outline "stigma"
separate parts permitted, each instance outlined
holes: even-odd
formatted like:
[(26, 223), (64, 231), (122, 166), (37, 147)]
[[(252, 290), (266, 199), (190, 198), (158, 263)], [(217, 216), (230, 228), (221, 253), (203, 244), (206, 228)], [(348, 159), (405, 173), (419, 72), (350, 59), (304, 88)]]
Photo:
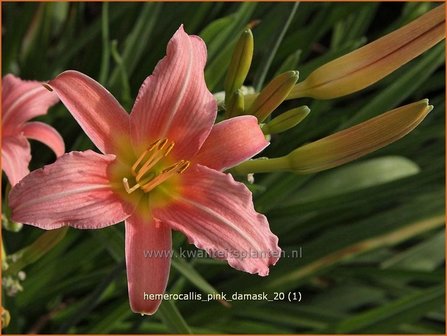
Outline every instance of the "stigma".
[(168, 156), (175, 144), (167, 139), (159, 139), (150, 145), (139, 157), (131, 167), (131, 172), (136, 182), (134, 186), (130, 187), (128, 178), (124, 177), (122, 181), (125, 189), (129, 194), (139, 189), (146, 193), (150, 191), (167, 180), (174, 175), (181, 174), (190, 166), (190, 161), (185, 160), (181, 160), (172, 165), (171, 165), (157, 173), (153, 169), (160, 160)]

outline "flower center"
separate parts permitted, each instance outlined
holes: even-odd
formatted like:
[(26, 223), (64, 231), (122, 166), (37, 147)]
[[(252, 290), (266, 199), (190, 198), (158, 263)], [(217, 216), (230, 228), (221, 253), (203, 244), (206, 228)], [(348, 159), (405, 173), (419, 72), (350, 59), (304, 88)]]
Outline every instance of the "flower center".
[(124, 177), (122, 180), (125, 190), (129, 194), (139, 189), (146, 193), (150, 191), (174, 175), (183, 173), (190, 165), (190, 161), (184, 160), (179, 161), (158, 172), (154, 168), (160, 160), (168, 156), (174, 146), (174, 142), (169, 143), (169, 139), (159, 139), (149, 146), (140, 156), (131, 167), (131, 172), (136, 182), (134, 186), (130, 187), (128, 178)]

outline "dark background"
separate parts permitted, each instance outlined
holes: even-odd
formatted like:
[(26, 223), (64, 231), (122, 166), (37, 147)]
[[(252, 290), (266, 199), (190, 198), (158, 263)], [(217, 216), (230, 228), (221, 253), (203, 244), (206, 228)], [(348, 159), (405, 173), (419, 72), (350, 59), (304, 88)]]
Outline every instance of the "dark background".
[[(2, 294), (2, 305), (11, 312), (11, 323), (4, 333), (183, 333), (188, 326), (195, 333), (444, 333), (444, 124), (444, 47), (442, 43), (369, 88), (349, 96), (327, 101), (304, 99), (286, 102), (276, 113), (304, 104), (312, 108), (309, 117), (297, 127), (271, 139), (272, 144), (262, 155), (273, 157), (282, 155), (307, 142), (315, 140), (406, 103), (428, 98), (435, 108), (421, 125), (407, 137), (350, 165), (315, 175), (305, 176), (283, 173), (256, 175), (252, 188), (257, 210), (268, 215), (272, 231), (280, 237), (280, 246), (288, 253), (302, 248), (303, 258), (283, 258), (271, 270), (271, 276), (262, 278), (233, 270), (225, 263), (207, 259), (174, 258), (168, 293), (195, 292), (205, 294), (213, 291), (259, 293), (302, 293), (302, 302), (233, 301), (230, 308), (218, 302), (178, 301), (164, 304), (154, 317), (142, 317), (131, 312), (128, 303), (123, 256), (123, 224), (94, 232), (70, 229), (65, 239), (37, 262), (25, 268), (26, 278), (22, 283), (23, 291), (12, 297)], [(142, 82), (165, 52), (167, 42), (181, 23), (189, 34), (201, 34), (208, 46), (207, 83), (213, 93), (223, 90), (222, 83), (234, 44), (243, 28), (250, 22), (255, 38), (255, 56), (246, 84), (261, 89), (276, 73), (297, 68), (301, 81), (315, 68), (409, 22), (438, 4), (436, 3), (301, 3), (293, 14), (295, 3), (110, 3), (107, 10), (109, 23), (108, 40), (102, 29), (105, 10), (102, 3), (2, 3), (2, 72), (15, 74), (24, 79), (48, 80), (67, 69), (77, 69), (102, 82), (129, 111)], [(57, 104), (43, 120), (58, 129), (66, 142), (67, 151), (94, 148), (64, 106)], [(31, 243), (44, 232), (32, 227), (25, 227), (19, 232), (2, 231), (7, 254), (13, 253)], [(53, 161), (53, 154), (44, 146), (33, 142), (32, 170)], [(128, 77), (123, 79), (116, 57), (104, 55), (104, 46), (113, 40)], [(174, 236), (175, 249), (195, 249), (179, 234)]]

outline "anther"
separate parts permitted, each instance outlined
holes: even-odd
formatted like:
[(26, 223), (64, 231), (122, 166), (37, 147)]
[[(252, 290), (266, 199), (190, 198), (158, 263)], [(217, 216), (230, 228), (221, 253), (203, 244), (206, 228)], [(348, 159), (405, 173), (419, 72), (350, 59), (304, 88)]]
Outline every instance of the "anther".
[(170, 153), (173, 148), (175, 144), (173, 141), (168, 147), (166, 150), (165, 154), (164, 155), (165, 157)]
[[(151, 145), (140, 157), (137, 162), (133, 167), (133, 173), (137, 181), (138, 181), (152, 168), (159, 162), (162, 158), (167, 156), (174, 146), (173, 142), (164, 150), (165, 147), (168, 142), (168, 139), (160, 139)], [(146, 156), (147, 152), (151, 154), (146, 158), (144, 165), (137, 171), (137, 167)]]
[(175, 169), (187, 161), (182, 160), (164, 169), (161, 173), (164, 174), (162, 173), (167, 173)]
[(138, 165), (142, 162), (146, 155), (150, 152), (156, 147), (158, 147), (161, 141), (160, 139), (148, 146), (148, 147), (139, 157), (132, 167), (131, 170), (132, 170), (132, 174), (135, 176), (137, 175), (137, 171)]
[(182, 174), (190, 165), (190, 161), (182, 160), (164, 169), (156, 176), (154, 172), (147, 174), (162, 158), (167, 156), (172, 150), (175, 144), (172, 142), (168, 144), (169, 140), (165, 138), (166, 139), (160, 139), (151, 144), (138, 158), (136, 162), (132, 165), (131, 170), (132, 174), (135, 178), (136, 184), (132, 187), (129, 186), (129, 182), (127, 178), (123, 178), (123, 184), (127, 193), (131, 193), (138, 189), (147, 192), (159, 185), (175, 174)]
[(158, 147), (158, 150), (162, 150), (164, 146), (165, 146), (168, 141), (168, 139), (162, 139), (164, 140), (160, 140), (159, 139), (160, 143)]
[(182, 174), (190, 165), (191, 164), (190, 161), (186, 161), (179, 169), (177, 172), (179, 173), (177, 174)]
[(159, 175), (152, 180), (142, 186), (141, 188), (144, 192), (148, 192), (171, 177), (172, 176), (176, 174), (180, 174), (182, 173), (189, 167), (190, 163), (189, 161), (181, 160), (175, 164), (163, 170), (160, 175)]
[(157, 146), (159, 145), (161, 140), (160, 139), (156, 141), (150, 145), (149, 146), (147, 149), (147, 151), (152, 151), (155, 147), (159, 147)]

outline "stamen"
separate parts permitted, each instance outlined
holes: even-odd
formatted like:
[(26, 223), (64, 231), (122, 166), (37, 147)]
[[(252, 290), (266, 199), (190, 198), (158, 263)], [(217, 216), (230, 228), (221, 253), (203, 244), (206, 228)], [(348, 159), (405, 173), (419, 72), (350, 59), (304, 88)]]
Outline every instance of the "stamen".
[(183, 165), (183, 166), (179, 168), (178, 173), (178, 174), (182, 174), (190, 165), (191, 163), (190, 161), (186, 161)]
[(176, 143), (172, 142), (167, 149), (164, 155), (165, 157), (170, 153), (173, 148), (175, 144)]
[(155, 172), (148, 173), (163, 157), (167, 157), (172, 150), (175, 144), (172, 142), (167, 146), (169, 139), (159, 139), (150, 145), (138, 158), (136, 162), (132, 165), (131, 170), (132, 175), (135, 177), (136, 184), (132, 187), (129, 186), (129, 182), (127, 178), (123, 178), (123, 184), (127, 193), (131, 193), (140, 188), (143, 192), (148, 192), (171, 177), (176, 174), (182, 174), (190, 165), (190, 161), (182, 160), (164, 169), (163, 169), (157, 177)]
[(137, 169), (138, 165), (139, 165), (146, 155), (150, 150), (148, 149), (142, 153), (138, 159), (134, 164), (131, 169), (133, 175), (135, 176), (138, 174), (136, 173)]
[(144, 192), (148, 192), (171, 177), (176, 174), (180, 174), (182, 173), (189, 167), (190, 163), (189, 161), (181, 160), (175, 164), (163, 170), (160, 175), (159, 175), (155, 178), (149, 182), (143, 185), (141, 188)]
[(136, 177), (136, 180), (139, 181), (145, 173), (146, 174), (163, 156), (158, 152), (153, 152), (151, 156), (141, 168), (138, 173)]
[[(140, 156), (134, 164), (131, 169), (132, 169), (132, 173), (135, 177), (137, 174), (137, 169), (138, 165), (142, 162), (145, 157), (149, 152), (153, 151), (154, 148), (159, 146), (162, 141), (161, 138), (150, 145), (149, 146)], [(166, 139), (165, 139), (166, 141), (168, 140)]]
[(161, 173), (164, 174), (162, 173), (167, 173), (177, 168), (181, 165), (185, 163), (187, 161), (182, 160), (164, 169)]
[[(162, 158), (167, 156), (174, 146), (173, 142), (164, 150), (165, 147), (168, 142), (168, 139), (160, 139), (148, 147), (148, 149), (144, 152), (133, 166), (132, 171), (138, 182), (150, 169), (154, 167), (156, 163), (160, 161)], [(141, 162), (146, 157), (147, 153), (150, 153), (143, 166), (137, 171), (137, 167)]]
[(164, 146), (165, 146), (168, 141), (168, 139), (165, 139), (161, 140), (161, 141), (158, 147), (158, 150), (162, 150)]

